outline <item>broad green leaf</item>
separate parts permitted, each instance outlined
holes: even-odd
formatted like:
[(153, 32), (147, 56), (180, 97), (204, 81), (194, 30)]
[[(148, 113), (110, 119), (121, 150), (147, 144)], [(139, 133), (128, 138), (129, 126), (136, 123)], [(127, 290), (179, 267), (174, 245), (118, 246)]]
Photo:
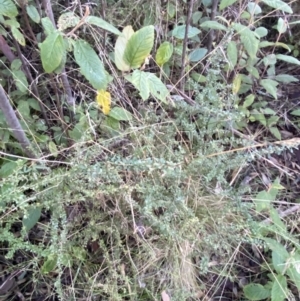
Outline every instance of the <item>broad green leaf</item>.
[(165, 85), (156, 75), (152, 73), (148, 73), (148, 80), (150, 93), (155, 97), (161, 101), (167, 104), (168, 104), (166, 97), (169, 96), (169, 92)]
[(60, 15), (57, 22), (57, 27), (59, 31), (63, 31), (68, 28), (72, 28), (76, 26), (80, 22), (80, 18), (72, 12), (67, 12)]
[(270, 79), (262, 79), (260, 82), (261, 86), (265, 88), (265, 90), (269, 93), (276, 99), (277, 99), (277, 88), (278, 82)]
[(242, 80), (242, 76), (240, 74), (236, 74), (236, 75), (233, 80), (232, 87), (232, 92), (233, 94), (237, 94), (239, 91), (241, 87)]
[(42, 63), (44, 70), (48, 73), (50, 73), (54, 71), (60, 64), (63, 58), (65, 51), (65, 47), (62, 35), (59, 31), (55, 31), (47, 36), (47, 38), (40, 44), (41, 56)]
[(55, 255), (50, 255), (46, 260), (41, 268), (42, 275), (43, 274), (47, 274), (53, 270), (55, 269), (57, 262), (57, 256)]
[(192, 62), (197, 62), (201, 60), (206, 54), (208, 50), (205, 48), (197, 48), (193, 50), (189, 55), (189, 61)]
[(256, 206), (256, 211), (260, 212), (266, 209), (269, 209), (270, 207), (271, 201), (273, 201), (273, 197), (272, 196), (269, 192), (265, 191), (260, 191), (262, 192), (259, 192), (253, 200), (253, 201)]
[(27, 215), (23, 217), (23, 225), (25, 228), (25, 229), (27, 232), (33, 228), (36, 224), (40, 218), (41, 214), (41, 208), (39, 207), (32, 207), (27, 211)]
[(105, 125), (109, 128), (115, 131), (118, 131), (120, 128), (120, 122), (117, 120), (108, 116), (105, 121)]
[(85, 20), (86, 23), (97, 26), (103, 29), (113, 33), (117, 35), (121, 35), (122, 33), (115, 27), (109, 23), (102, 19), (98, 17), (94, 16), (88, 16)]
[[(172, 36), (176, 37), (178, 39), (184, 39), (185, 35), (185, 33), (186, 25), (180, 25), (175, 27), (172, 32)], [(188, 29), (188, 38), (191, 38), (195, 36), (200, 33), (200, 31), (199, 29), (195, 27), (189, 26)]]
[(24, 118), (29, 117), (29, 118), (31, 117), (30, 114), (30, 109), (29, 104), (27, 100), (20, 100), (18, 103), (18, 108), (17, 106), (19, 114), (23, 116)]
[(287, 22), (285, 22), (283, 18), (280, 17), (278, 20), (277, 27), (278, 32), (281, 34), (285, 33), (287, 29)]
[(262, 11), (260, 6), (255, 2), (249, 2), (247, 6), (247, 8), (248, 12), (252, 15), (260, 14)]
[(219, 30), (227, 31), (227, 28), (223, 25), (217, 22), (218, 21), (213, 21), (207, 20), (209, 21), (204, 21), (200, 26), (201, 28), (205, 28)]
[(18, 15), (18, 11), (16, 6), (12, 0), (0, 0), (0, 15), (3, 15), (7, 17), (13, 18), (17, 16)]
[(282, 47), (286, 49), (290, 52), (291, 50), (288, 45), (280, 42), (273, 42), (263, 41), (259, 43), (259, 48), (262, 48), (272, 46)]
[(192, 16), (192, 20), (193, 24), (199, 23), (197, 22), (202, 18), (203, 14), (203, 12), (197, 11), (193, 13)]
[(171, 57), (173, 53), (173, 45), (169, 42), (166, 41), (162, 43), (158, 49), (155, 57), (156, 63), (160, 66), (161, 66), (167, 62), (168, 62)]
[[(277, 124), (277, 123), (280, 118), (279, 116), (274, 115), (272, 116), (267, 119), (267, 123), (268, 127), (270, 127)], [(264, 113), (267, 114), (269, 113)]]
[(227, 46), (227, 57), (229, 62), (229, 66), (230, 70), (233, 70), (237, 63), (238, 55), (237, 46), (235, 41), (230, 41)]
[(298, 82), (299, 80), (295, 77), (291, 75), (285, 74), (280, 74), (275, 76), (275, 80), (279, 82), (285, 83)]
[(142, 28), (133, 34), (127, 43), (123, 58), (126, 63), (133, 69), (139, 68), (143, 64), (145, 60), (149, 55), (153, 46), (154, 40), (154, 26), (150, 25)]
[(24, 46), (26, 45), (24, 36), (23, 35), (16, 27), (11, 27), (11, 30), (12, 34), (17, 41), (20, 45)]
[(259, 38), (265, 37), (268, 33), (268, 30), (264, 27), (259, 27), (255, 29), (255, 34), (257, 34)]
[(132, 116), (130, 112), (129, 112), (123, 108), (119, 107), (114, 107), (110, 112), (108, 116), (115, 119), (119, 121), (128, 121), (132, 120)]
[(41, 22), (45, 32), (47, 36), (56, 31), (56, 30), (51, 21), (49, 18), (50, 17), (45, 17), (41, 19)]
[(6, 26), (14, 27), (16, 28), (20, 28), (20, 24), (14, 17), (13, 19), (9, 19), (5, 20), (2, 22), (0, 22)]
[(194, 71), (192, 72), (191, 73), (191, 78), (197, 82), (199, 83), (203, 83), (207, 81), (206, 77), (203, 75)]
[(26, 93), (28, 89), (28, 84), (26, 76), (22, 70), (16, 70), (11, 74), (13, 74), (13, 78), (16, 86), (18, 90), (22, 92), (22, 93)]
[(275, 208), (270, 208), (270, 217), (272, 221), (277, 228), (278, 228), (279, 232), (284, 233), (287, 231), (285, 223), (281, 220), (280, 216)]
[(169, 1), (168, 0), (167, 8), (167, 12), (169, 16), (170, 19), (171, 17), (171, 19), (175, 16), (176, 12), (176, 6)]
[(249, 30), (242, 31), (244, 32), (240, 34), (241, 36), (241, 41), (243, 44), (245, 48), (245, 49), (251, 58), (255, 58), (258, 50), (259, 45), (259, 41), (255, 36), (254, 32), (248, 29)]
[(117, 38), (114, 50), (114, 55), (115, 63), (117, 67), (120, 71), (130, 71), (130, 67), (129, 65), (125, 63), (124, 59), (123, 59), (126, 46), (129, 40), (134, 33), (134, 31), (131, 26), (126, 26), (123, 30), (121, 35)]
[(292, 14), (293, 12), (290, 6), (286, 3), (280, 0), (262, 0), (262, 2), (268, 5), (273, 8), (278, 9), (285, 12), (290, 13)]
[(287, 259), (286, 257), (281, 255), (280, 252), (278, 252), (274, 250), (272, 250), (272, 263), (275, 270), (278, 274), (283, 274), (286, 269), (286, 265)]
[(221, 10), (222, 10), (227, 7), (235, 3), (236, 2), (238, 1), (236, 0), (221, 0), (221, 2), (219, 8)]
[(33, 5), (27, 5), (26, 8), (27, 13), (31, 20), (36, 23), (40, 23), (40, 16), (35, 6)]
[(48, 144), (48, 147), (51, 154), (55, 157), (57, 156), (58, 152), (58, 150), (56, 144), (52, 141), (51, 140)]
[(255, 95), (252, 94), (248, 95), (245, 99), (245, 100), (243, 104), (243, 108), (247, 108), (251, 106), (253, 104), (255, 97)]
[(3, 178), (7, 177), (12, 174), (13, 174), (13, 173), (18, 166), (17, 162), (13, 161), (9, 162), (6, 162), (1, 165), (0, 172), (0, 177)]
[(280, 54), (278, 54), (276, 55), (277, 59), (290, 63), (298, 65), (300, 65), (300, 61), (297, 59), (291, 56)]
[(298, 289), (300, 292), (300, 256), (299, 251), (295, 251), (297, 252), (293, 254), (290, 263), (289, 261), (289, 266), (287, 270), (287, 273), (290, 279)]
[(148, 81), (148, 73), (140, 71), (141, 70), (135, 70), (132, 74), (131, 76), (127, 76), (126, 79), (132, 83), (139, 92), (139, 93), (141, 97), (144, 101), (148, 99), (150, 95), (150, 91)]
[(90, 83), (93, 87), (93, 88), (97, 90), (102, 90), (100, 89), (106, 90), (107, 84), (107, 78), (103, 64), (100, 60), (98, 56), (91, 46), (85, 41), (81, 39), (79, 39), (74, 42), (74, 55), (76, 63), (80, 66), (80, 71)]
[(280, 243), (274, 239), (266, 237), (262, 237), (262, 238), (266, 243), (269, 248), (273, 251), (278, 253), (286, 262), (290, 256), (290, 255), (284, 246)]
[(290, 114), (294, 116), (300, 116), (300, 109), (298, 109), (291, 111), (291, 113)]
[(271, 293), (271, 297), (272, 301), (284, 301), (288, 296), (287, 281), (285, 276), (281, 275), (274, 275), (275, 277), (272, 288)]
[(271, 293), (269, 290), (265, 289), (262, 285), (253, 283), (247, 284), (249, 285), (244, 286), (243, 290), (246, 298), (252, 301), (261, 300), (263, 300), (269, 297), (270, 297)]
[(267, 55), (267, 56), (263, 58), (264, 65), (266, 66), (275, 65), (277, 61), (276, 55), (274, 54), (271, 54)]
[(27, 99), (29, 106), (35, 110), (40, 112), (41, 110), (38, 100), (34, 98), (31, 98)]

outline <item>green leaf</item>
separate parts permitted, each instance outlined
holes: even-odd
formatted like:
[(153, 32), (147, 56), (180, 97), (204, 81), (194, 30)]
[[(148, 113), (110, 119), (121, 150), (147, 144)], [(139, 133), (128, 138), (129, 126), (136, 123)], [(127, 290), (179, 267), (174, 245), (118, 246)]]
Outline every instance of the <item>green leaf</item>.
[(192, 20), (193, 24), (199, 23), (198, 22), (201, 18), (203, 16), (203, 12), (197, 11), (195, 11), (192, 15)]
[(201, 74), (194, 71), (192, 72), (191, 73), (191, 78), (195, 81), (199, 83), (203, 83), (207, 81), (205, 80), (207, 80), (205, 76)]
[(40, 218), (41, 216), (41, 208), (39, 207), (32, 207), (27, 211), (27, 215), (23, 217), (23, 225), (25, 228), (25, 229), (27, 232), (33, 228), (36, 224)]
[(227, 31), (227, 28), (223, 25), (217, 22), (218, 21), (213, 21), (207, 20), (209, 21), (204, 21), (200, 26), (201, 28), (205, 28), (219, 30)]
[(286, 261), (287, 259), (278, 252), (273, 250), (272, 253), (272, 263), (275, 270), (278, 274), (283, 274), (286, 269)]
[(113, 33), (117, 35), (121, 35), (122, 33), (115, 27), (109, 23), (102, 19), (98, 17), (94, 16), (88, 16), (85, 20), (86, 23), (97, 26), (103, 29)]
[(263, 41), (259, 43), (259, 48), (262, 48), (272, 46), (282, 47), (289, 51), (290, 52), (291, 50), (288, 45), (280, 42), (273, 42)]
[(3, 178), (7, 177), (12, 174), (13, 174), (15, 170), (18, 166), (18, 164), (14, 161), (10, 161), (12, 162), (6, 162), (1, 165), (0, 172), (0, 177)]
[(25, 46), (26, 44), (25, 39), (22, 33), (15, 27), (11, 27), (11, 30), (12, 34), (17, 41), (20, 45)]
[(284, 19), (280, 17), (278, 20), (277, 29), (280, 34), (282, 34), (286, 32), (287, 28), (287, 24), (284, 20)]
[(148, 73), (140, 71), (141, 70), (135, 70), (132, 74), (131, 76), (127, 76), (126, 79), (132, 83), (139, 92), (139, 93), (141, 97), (144, 101), (148, 99), (150, 95), (150, 91), (148, 81), (148, 77), (147, 75)]
[(262, 0), (262, 2), (268, 5), (273, 8), (278, 9), (285, 12), (290, 13), (292, 14), (293, 12), (290, 6), (286, 3), (280, 0)]
[(59, 31), (55, 31), (47, 36), (47, 38), (40, 44), (41, 54), (41, 58), (43, 67), (46, 72), (49, 73), (53, 72), (60, 64), (62, 61), (65, 51), (65, 47), (63, 38), (60, 32)]
[(206, 54), (208, 50), (205, 48), (197, 48), (193, 50), (189, 55), (189, 61), (192, 62), (197, 62), (201, 60)]
[(260, 6), (255, 2), (249, 2), (247, 5), (248, 12), (252, 15), (256, 15), (261, 13), (262, 11)]
[(22, 70), (17, 70), (13, 72), (13, 76), (15, 84), (18, 90), (22, 92), (23, 93), (27, 92), (28, 88), (28, 84), (26, 76)]
[(41, 22), (43, 27), (46, 34), (46, 36), (48, 36), (52, 33), (56, 31), (56, 30), (51, 21), (49, 18), (50, 17), (45, 17), (41, 19)]
[(274, 275), (275, 277), (272, 288), (271, 293), (271, 297), (272, 301), (284, 301), (288, 296), (287, 281), (285, 276), (281, 275)]
[(287, 231), (285, 223), (283, 223), (276, 209), (272, 208), (270, 208), (270, 217), (272, 221), (277, 228), (278, 228), (279, 232), (284, 233), (288, 232)]
[(260, 212), (262, 211), (270, 208), (271, 202), (272, 201), (274, 200), (272, 196), (269, 192), (265, 191), (260, 191), (262, 192), (259, 192), (253, 200), (253, 201), (256, 206), (256, 211)]
[(76, 62), (80, 67), (80, 71), (90, 83), (94, 89), (99, 90), (103, 89), (106, 90), (107, 84), (107, 78), (103, 64), (100, 60), (98, 56), (91, 46), (85, 41), (81, 39), (79, 39), (74, 42), (74, 55)]
[(265, 37), (268, 33), (268, 30), (264, 27), (259, 27), (255, 29), (255, 34), (257, 34), (259, 38)]
[(161, 66), (167, 62), (168, 62), (171, 57), (173, 53), (173, 46), (170, 42), (164, 41), (160, 46), (157, 51), (155, 59), (157, 64), (160, 66)]
[[(184, 39), (185, 35), (185, 33), (186, 25), (182, 25), (175, 27), (172, 32), (172, 36), (173, 36), (178, 39)], [(195, 36), (201, 32), (198, 28), (190, 26), (188, 28), (188, 38), (191, 38)]]
[(16, 17), (18, 15), (18, 11), (16, 6), (12, 0), (0, 0), (0, 15), (3, 15), (12, 18)]
[(287, 275), (288, 275), (290, 279), (298, 289), (300, 292), (300, 254), (298, 253), (294, 253), (296, 254), (293, 254), (291, 259), (290, 264), (287, 270)]
[(150, 92), (152, 95), (161, 101), (167, 104), (168, 104), (166, 97), (169, 96), (169, 92), (165, 85), (162, 82), (156, 75), (152, 73), (148, 73), (148, 81)]
[(274, 239), (265, 237), (262, 237), (262, 238), (266, 243), (269, 248), (273, 251), (278, 253), (286, 262), (290, 256), (288, 252), (284, 246)]
[(27, 13), (31, 20), (36, 23), (40, 23), (40, 16), (35, 6), (33, 5), (27, 5), (26, 8)]
[(27, 99), (27, 100), (29, 104), (29, 106), (35, 110), (40, 112), (41, 110), (41, 108), (40, 108), (38, 100), (34, 98), (31, 98)]
[(51, 140), (48, 144), (48, 148), (49, 148), (51, 154), (55, 157), (57, 156), (58, 152), (58, 150), (56, 144), (52, 141)]
[(235, 41), (230, 41), (227, 46), (227, 57), (229, 62), (229, 66), (230, 70), (233, 70), (237, 63), (238, 55), (237, 46)]
[(251, 58), (255, 58), (258, 50), (259, 45), (259, 41), (255, 36), (254, 31), (253, 33), (250, 29), (246, 30), (241, 33), (240, 32), (241, 37), (241, 41), (243, 44), (245, 48), (245, 49)]
[(169, 1), (168, 0), (167, 8), (167, 12), (169, 16), (170, 19), (171, 17), (171, 19), (175, 16), (176, 12), (176, 6)]
[(129, 40), (134, 33), (134, 31), (131, 26), (127, 26), (123, 29), (122, 34), (123, 35), (118, 36), (114, 49), (114, 57), (115, 63), (117, 67), (120, 71), (130, 71), (130, 67), (129, 65), (125, 63), (124, 59), (123, 59), (126, 46)]
[(260, 82), (261, 86), (265, 88), (267, 92), (271, 94), (276, 100), (277, 98), (277, 88), (278, 82), (270, 79), (262, 79)]
[(261, 300), (263, 300), (269, 297), (270, 297), (271, 294), (269, 290), (265, 289), (262, 285), (253, 283), (247, 284), (249, 285), (244, 286), (243, 290), (246, 298), (247, 298), (252, 301)]
[(281, 140), (281, 134), (277, 127), (270, 127), (269, 129), (272, 134), (274, 135), (276, 139)]
[(31, 117), (30, 114), (30, 109), (29, 104), (27, 100), (20, 100), (18, 104), (18, 110), (19, 114), (23, 116), (24, 118), (29, 117), (29, 118)]
[(236, 2), (238, 1), (236, 0), (221, 0), (221, 2), (219, 8), (221, 10), (222, 10), (227, 7), (235, 3)]
[(57, 256), (55, 255), (49, 255), (47, 259), (44, 263), (42, 267), (41, 266), (41, 270), (42, 274), (47, 274), (55, 269), (55, 268), (57, 264)]
[(300, 61), (297, 59), (291, 56), (279, 54), (276, 55), (277, 59), (290, 63), (298, 65), (300, 65)]
[(280, 74), (275, 76), (275, 80), (279, 82), (286, 83), (296, 82), (300, 81), (295, 77), (287, 74)]
[(130, 112), (129, 112), (123, 108), (119, 107), (114, 107), (110, 112), (108, 115), (110, 117), (115, 119), (119, 121), (128, 121), (132, 120), (132, 116)]
[(255, 97), (255, 95), (252, 94), (248, 95), (245, 99), (245, 100), (243, 104), (243, 108), (247, 108), (251, 106), (253, 104)]
[(290, 114), (294, 116), (300, 116), (300, 109), (298, 109), (291, 111), (291, 113)]
[(67, 12), (60, 15), (57, 22), (57, 27), (59, 31), (63, 31), (68, 28), (77, 26), (79, 24), (80, 20), (80, 18), (73, 12)]
[(123, 58), (126, 63), (133, 69), (139, 68), (143, 64), (145, 60), (149, 55), (153, 46), (154, 40), (154, 26), (150, 25), (142, 28), (133, 34), (127, 43)]

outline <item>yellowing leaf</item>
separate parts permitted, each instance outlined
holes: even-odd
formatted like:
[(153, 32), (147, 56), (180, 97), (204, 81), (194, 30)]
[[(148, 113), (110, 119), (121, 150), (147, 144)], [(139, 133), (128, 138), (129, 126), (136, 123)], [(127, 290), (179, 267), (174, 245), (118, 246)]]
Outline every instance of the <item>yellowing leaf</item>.
[(104, 114), (107, 115), (108, 115), (111, 109), (111, 97), (110, 93), (104, 90), (98, 90), (97, 92), (96, 101), (99, 106)]
[(233, 94), (237, 94), (239, 91), (241, 86), (241, 82), (242, 78), (240, 74), (237, 74), (234, 79), (233, 81), (232, 88), (232, 92)]

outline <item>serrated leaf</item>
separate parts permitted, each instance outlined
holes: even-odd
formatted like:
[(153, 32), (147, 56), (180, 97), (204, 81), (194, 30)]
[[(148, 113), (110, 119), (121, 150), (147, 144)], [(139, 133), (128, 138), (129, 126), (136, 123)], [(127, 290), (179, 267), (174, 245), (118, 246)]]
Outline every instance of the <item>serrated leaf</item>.
[(255, 2), (249, 2), (247, 5), (247, 9), (250, 14), (252, 15), (256, 15), (261, 13), (262, 11), (260, 6)]
[(43, 274), (47, 274), (53, 270), (55, 269), (57, 262), (57, 256), (55, 255), (50, 255), (46, 260), (41, 268), (42, 275)]
[(36, 224), (40, 218), (41, 214), (41, 208), (39, 207), (32, 207), (27, 211), (27, 215), (24, 217), (23, 218), (23, 225), (25, 228), (25, 229), (27, 232), (31, 230)]
[(41, 19), (41, 22), (43, 27), (46, 34), (46, 36), (47, 36), (56, 31), (55, 27), (54, 26), (49, 18), (50, 17), (45, 17)]
[(72, 12), (67, 12), (62, 14), (61, 14), (58, 19), (57, 23), (57, 27), (59, 31), (62, 31), (66, 29), (71, 27), (75, 27), (80, 22), (80, 18)]
[(126, 79), (132, 83), (139, 92), (139, 93), (141, 97), (144, 101), (148, 99), (150, 95), (150, 91), (148, 81), (148, 73), (140, 71), (141, 70), (135, 70), (132, 74), (131, 76), (127, 76)]
[(3, 15), (12, 18), (16, 17), (18, 15), (18, 11), (16, 6), (13, 2), (12, 0), (0, 0), (0, 15)]
[(272, 301), (284, 301), (288, 296), (287, 281), (285, 276), (281, 275), (274, 275), (275, 278), (273, 282), (271, 293), (271, 297)]
[(227, 28), (223, 25), (217, 22), (218, 21), (213, 21), (209, 20), (208, 21), (204, 21), (200, 26), (201, 28), (205, 28), (219, 30), (227, 31)]
[(277, 88), (278, 82), (270, 79), (262, 79), (260, 82), (261, 86), (265, 88), (265, 90), (269, 93), (276, 99), (277, 99)]
[[(182, 25), (175, 27), (172, 32), (172, 36), (176, 37), (178, 39), (184, 39), (185, 35), (185, 33), (186, 25)], [(201, 32), (198, 28), (190, 26), (188, 28), (188, 38), (191, 38), (195, 36)]]
[(158, 49), (155, 57), (156, 63), (160, 66), (168, 62), (171, 57), (173, 53), (173, 45), (169, 42), (166, 41), (162, 43)]
[(238, 55), (237, 47), (236, 42), (232, 41), (228, 43), (227, 48), (227, 57), (229, 62), (229, 66), (230, 70), (233, 70), (237, 63)]
[(125, 26), (123, 30), (121, 35), (117, 38), (114, 50), (114, 55), (115, 63), (117, 67), (120, 71), (130, 71), (130, 67), (129, 65), (125, 63), (124, 59), (123, 59), (126, 46), (129, 40), (134, 33), (134, 31), (131, 26)]
[(13, 174), (13, 173), (18, 166), (18, 164), (16, 162), (12, 161), (10, 162), (6, 162), (1, 165), (0, 172), (0, 177), (3, 178), (7, 177), (12, 174)]
[(119, 107), (115, 107), (110, 111), (109, 116), (109, 117), (113, 118), (119, 121), (128, 121), (132, 120), (132, 116), (130, 112), (129, 112), (123, 108)]
[(108, 115), (110, 113), (111, 107), (111, 96), (109, 92), (102, 89), (97, 91), (96, 101), (102, 111), (105, 115)]
[(40, 16), (35, 6), (33, 5), (27, 5), (26, 7), (26, 11), (31, 20), (36, 23), (40, 23)]
[(243, 290), (246, 298), (247, 298), (252, 301), (263, 300), (269, 297), (270, 297), (271, 294), (269, 290), (265, 289), (262, 285), (253, 283), (247, 284), (249, 285), (244, 286)]
[(154, 26), (150, 25), (142, 28), (133, 34), (129, 40), (126, 46), (123, 58), (126, 63), (133, 69), (139, 68), (143, 64), (145, 60), (149, 55), (152, 49), (154, 41)]
[(107, 78), (103, 64), (100, 60), (98, 56), (91, 46), (85, 41), (81, 39), (79, 39), (74, 42), (74, 55), (76, 63), (80, 66), (80, 71), (90, 83), (93, 87), (93, 88), (97, 90), (102, 90), (100, 89), (106, 90), (107, 84)]
[(273, 8), (278, 9), (285, 12), (290, 13), (292, 14), (293, 12), (290, 6), (286, 3), (280, 0), (262, 0), (262, 2)]
[(276, 55), (277, 59), (290, 63), (298, 65), (300, 65), (300, 61), (297, 59), (291, 56), (279, 54)]
[(48, 147), (51, 154), (55, 157), (57, 156), (58, 152), (58, 150), (56, 144), (52, 141), (51, 140), (48, 144)]
[(236, 0), (221, 0), (221, 2), (219, 8), (221, 10), (222, 10), (227, 7), (235, 3), (236, 2), (238, 1)]
[(275, 76), (275, 80), (280, 82), (285, 83), (297, 82), (299, 81), (296, 77), (286, 74), (280, 74)]
[(201, 60), (206, 54), (208, 50), (205, 48), (197, 48), (193, 50), (189, 55), (189, 61), (192, 62), (197, 62)]
[(102, 19), (98, 17), (94, 16), (88, 16), (85, 20), (86, 23), (97, 26), (103, 29), (113, 33), (117, 35), (121, 35), (122, 33), (115, 27), (109, 23)]
[(65, 47), (64, 43), (63, 38), (60, 32), (56, 31), (47, 36), (47, 38), (40, 44), (41, 56), (42, 63), (44, 70), (48, 73), (50, 73), (54, 71), (60, 64), (63, 58), (65, 51)]
[(253, 32), (250, 30), (245, 30), (240, 34), (241, 36), (241, 41), (250, 57), (251, 58), (255, 58), (258, 50), (259, 45), (259, 41), (255, 36), (254, 32)]
[(20, 45), (25, 46), (26, 44), (25, 39), (22, 33), (15, 27), (11, 27), (11, 30), (12, 34), (17, 41)]

